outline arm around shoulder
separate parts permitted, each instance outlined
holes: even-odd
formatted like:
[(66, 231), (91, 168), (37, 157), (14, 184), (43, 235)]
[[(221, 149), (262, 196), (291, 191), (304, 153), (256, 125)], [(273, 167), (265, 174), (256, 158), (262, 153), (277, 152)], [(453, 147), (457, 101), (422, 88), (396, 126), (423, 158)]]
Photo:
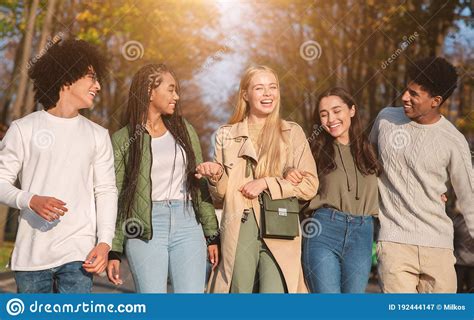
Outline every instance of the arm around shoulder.
[(455, 192), (460, 210), (463, 215), (470, 234), (474, 238), (474, 175), (470, 151), (468, 144), (464, 137), (460, 137), (456, 144), (456, 147), (452, 149), (450, 161), (448, 169), (450, 175), (451, 183)]

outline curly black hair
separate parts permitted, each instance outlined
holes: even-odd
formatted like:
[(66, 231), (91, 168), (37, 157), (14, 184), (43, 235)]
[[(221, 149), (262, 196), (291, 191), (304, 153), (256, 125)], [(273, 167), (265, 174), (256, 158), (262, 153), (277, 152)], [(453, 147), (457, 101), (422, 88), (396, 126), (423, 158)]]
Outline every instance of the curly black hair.
[(458, 76), (455, 67), (445, 59), (440, 57), (430, 57), (421, 59), (409, 64), (408, 69), (408, 79), (418, 84), (432, 96), (441, 96), (443, 99), (441, 104), (449, 98), (457, 86), (457, 82)]
[(104, 56), (100, 54), (97, 48), (84, 40), (63, 40), (53, 45), (36, 61), (31, 66), (28, 73), (34, 84), (35, 97), (35, 101), (41, 103), (46, 110), (55, 106), (59, 99), (59, 94), (62, 87), (73, 83), (87, 74), (92, 67), (99, 81), (104, 78), (106, 71), (106, 61)]

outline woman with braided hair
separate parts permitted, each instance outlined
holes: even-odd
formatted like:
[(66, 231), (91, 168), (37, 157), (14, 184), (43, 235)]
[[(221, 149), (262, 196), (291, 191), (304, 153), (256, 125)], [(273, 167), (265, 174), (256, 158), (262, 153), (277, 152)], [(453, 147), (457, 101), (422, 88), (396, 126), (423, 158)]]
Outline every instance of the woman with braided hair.
[(179, 99), (179, 85), (173, 72), (163, 64), (151, 64), (143, 67), (134, 75), (129, 94), (128, 106), (125, 115), (127, 125), (115, 133), (112, 138), (114, 150), (117, 185), (119, 192), (119, 212), (116, 227), (116, 231), (107, 272), (110, 281), (117, 285), (121, 283), (119, 272), (121, 254), (125, 249), (137, 291), (143, 293), (167, 293), (167, 278), (171, 278), (172, 288), (175, 293), (198, 293), (204, 291), (206, 274), (206, 241), (209, 258), (214, 267), (218, 262), (217, 236), (218, 223), (206, 183), (194, 177), (196, 165), (202, 162), (202, 154), (198, 137), (193, 127), (180, 115), (178, 103)]

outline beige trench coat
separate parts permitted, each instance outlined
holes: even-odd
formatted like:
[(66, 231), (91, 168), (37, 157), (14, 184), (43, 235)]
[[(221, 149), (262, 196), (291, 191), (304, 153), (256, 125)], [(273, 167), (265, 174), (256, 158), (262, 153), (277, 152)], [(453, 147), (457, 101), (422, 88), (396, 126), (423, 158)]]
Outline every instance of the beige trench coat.
[[(210, 191), (216, 199), (223, 200), (224, 205), (221, 223), (221, 258), (218, 266), (211, 275), (208, 287), (208, 292), (221, 293), (228, 293), (230, 289), (242, 215), (245, 208), (252, 206), (256, 216), (257, 223), (260, 224), (260, 208), (258, 199), (248, 200), (237, 190), (247, 182), (253, 180), (252, 175), (246, 177), (246, 156), (258, 161), (255, 149), (248, 135), (247, 118), (242, 121), (233, 125), (227, 125), (220, 127), (216, 135), (215, 156), (214, 161), (222, 165), (225, 171), (215, 186), (210, 185)], [(295, 196), (302, 200), (310, 200), (316, 195), (318, 184), (315, 161), (303, 130), (297, 123), (283, 121), (283, 134), (287, 137), (288, 145), (285, 146), (287, 158), (283, 157), (282, 162), (282, 168), (294, 167), (309, 173), (298, 186), (294, 186), (288, 181), (280, 177), (265, 177), (272, 199), (280, 199)], [(283, 274), (289, 293), (308, 292), (303, 277), (301, 262), (301, 237), (297, 237), (293, 240), (264, 239), (265, 243), (275, 258)]]

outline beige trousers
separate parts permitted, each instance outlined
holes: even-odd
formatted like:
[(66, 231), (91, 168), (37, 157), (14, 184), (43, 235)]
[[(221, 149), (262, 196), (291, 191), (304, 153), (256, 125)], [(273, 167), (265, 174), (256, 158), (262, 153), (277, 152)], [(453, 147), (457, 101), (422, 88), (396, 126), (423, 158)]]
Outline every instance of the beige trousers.
[(378, 270), (380, 285), (384, 293), (455, 293), (457, 288), (457, 283), (454, 265), (456, 261), (452, 250), (450, 249), (429, 247), (405, 244), (383, 241), (378, 241), (377, 246)]

